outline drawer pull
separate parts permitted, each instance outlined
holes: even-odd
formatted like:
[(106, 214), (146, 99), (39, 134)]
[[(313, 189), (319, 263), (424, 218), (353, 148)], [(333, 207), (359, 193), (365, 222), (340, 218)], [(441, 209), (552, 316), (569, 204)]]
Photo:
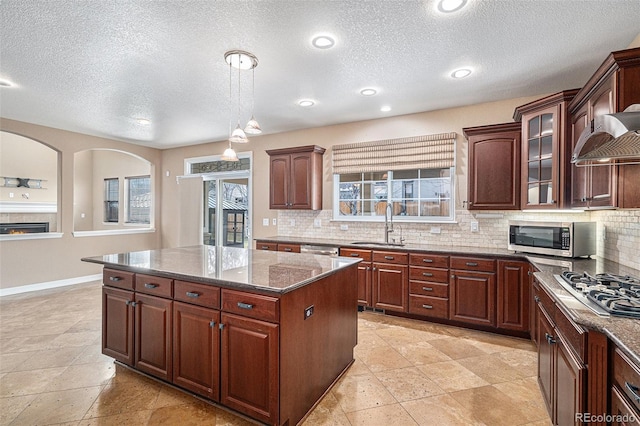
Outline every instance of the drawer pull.
[(117, 276), (112, 276), (108, 279), (110, 279), (110, 281), (117, 282), (122, 280), (124, 278)]
[(539, 303), (541, 300), (539, 296), (534, 296), (534, 301), (537, 303)]
[(422, 307), (426, 309), (433, 309), (433, 306), (431, 305), (423, 304)]
[(433, 259), (425, 259), (427, 258), (421, 260), (425, 263), (433, 263)]
[(637, 403), (640, 403), (640, 388), (629, 383), (630, 382), (625, 382), (625, 386), (633, 396), (633, 397)]
[(238, 302), (237, 305), (239, 308), (246, 309), (253, 309), (253, 305), (251, 304), (244, 303), (242, 302)]
[(144, 283), (144, 287), (148, 289), (153, 289), (158, 287), (158, 285), (157, 284), (149, 283)]
[(357, 253), (351, 253), (350, 256), (353, 257), (359, 257), (359, 254)]
[(476, 262), (466, 262), (466, 266), (473, 267), (477, 267), (478, 265), (478, 263)]
[(291, 252), (292, 250), (292, 248), (284, 248), (284, 251), (287, 252)]
[(200, 294), (196, 292), (186, 292), (186, 296), (192, 298), (198, 298)]
[(422, 287), (422, 290), (425, 291), (433, 291), (433, 288), (429, 287)]
[(262, 250), (269, 250), (269, 246), (262, 246), (262, 248), (261, 246)]
[(555, 338), (551, 335), (547, 333), (545, 333), (545, 335), (546, 339), (549, 344), (555, 344), (556, 342)]
[(383, 257), (387, 260), (394, 260), (394, 256), (385, 256)]
[(433, 273), (423, 272), (422, 275), (426, 277), (433, 277)]

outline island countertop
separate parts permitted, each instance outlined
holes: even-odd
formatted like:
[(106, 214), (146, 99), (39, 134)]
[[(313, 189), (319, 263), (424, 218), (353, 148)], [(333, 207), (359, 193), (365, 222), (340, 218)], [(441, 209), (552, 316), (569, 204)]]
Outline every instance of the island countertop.
[(332, 274), (342, 269), (358, 263), (361, 259), (281, 252), (273, 252), (231, 247), (217, 247), (201, 245), (195, 246), (138, 251), (82, 258), (83, 261), (101, 264), (109, 268), (125, 270), (145, 274), (150, 274), (175, 279), (179, 279), (225, 287), (279, 294), (283, 294)]

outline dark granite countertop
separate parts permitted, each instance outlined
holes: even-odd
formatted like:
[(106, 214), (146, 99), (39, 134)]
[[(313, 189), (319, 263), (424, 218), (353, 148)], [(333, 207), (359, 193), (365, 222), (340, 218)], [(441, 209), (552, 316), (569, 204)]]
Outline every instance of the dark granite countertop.
[(602, 317), (598, 316), (576, 299), (559, 284), (553, 274), (560, 274), (564, 271), (586, 272), (592, 275), (605, 272), (640, 277), (640, 271), (620, 264), (610, 260), (599, 258), (579, 258), (575, 259), (525, 254), (504, 249), (492, 248), (441, 246), (430, 244), (407, 244), (403, 246), (386, 246), (378, 244), (354, 244), (340, 240), (299, 237), (269, 237), (256, 239), (262, 241), (289, 243), (386, 250), (439, 252), (462, 255), (511, 257), (530, 261), (540, 272), (535, 273), (536, 277), (558, 305), (574, 322), (587, 328), (599, 331), (606, 335), (632, 359), (640, 367), (640, 320), (620, 317)]
[(228, 247), (216, 248), (212, 246), (202, 245), (188, 247), (141, 251), (82, 258), (83, 261), (101, 264), (106, 267), (208, 284), (238, 289), (255, 290), (268, 293), (283, 294), (337, 272), (358, 262), (362, 259), (281, 252), (274, 252)]

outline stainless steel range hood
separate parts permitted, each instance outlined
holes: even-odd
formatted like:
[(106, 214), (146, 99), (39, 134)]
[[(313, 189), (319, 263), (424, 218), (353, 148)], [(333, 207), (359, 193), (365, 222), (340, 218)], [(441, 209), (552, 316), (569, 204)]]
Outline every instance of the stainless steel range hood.
[(595, 118), (593, 124), (593, 131), (589, 126), (584, 130), (577, 143), (572, 156), (571, 162), (580, 165), (596, 165), (600, 162), (607, 162), (611, 160), (640, 160), (640, 104), (635, 104), (628, 107), (624, 112), (612, 114), (605, 114)]

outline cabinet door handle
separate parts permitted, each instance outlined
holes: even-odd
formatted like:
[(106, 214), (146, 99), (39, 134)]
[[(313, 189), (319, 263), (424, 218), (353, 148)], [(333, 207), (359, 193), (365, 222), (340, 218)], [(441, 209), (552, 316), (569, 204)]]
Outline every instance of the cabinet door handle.
[(546, 339), (549, 344), (555, 344), (556, 342), (555, 338), (551, 335), (547, 333), (545, 333), (545, 335)]
[(640, 392), (639, 394), (640, 388), (636, 386), (635, 386), (628, 382), (625, 382), (625, 386), (633, 396), (633, 397), (637, 403), (640, 403)]
[(366, 270), (369, 271), (371, 270), (371, 267), (367, 267)]
[(290, 252), (293, 250), (290, 248), (284, 248), (284, 251), (286, 252)]
[(425, 259), (427, 258), (421, 260), (425, 263), (433, 263), (433, 259)]
[(433, 273), (423, 272), (422, 275), (426, 277), (433, 277)]
[(422, 290), (425, 291), (433, 291), (433, 288), (429, 287), (422, 287)]
[(433, 309), (433, 306), (431, 305), (423, 304), (422, 307), (426, 309)]
[(129, 304), (130, 306), (135, 307), (139, 304), (141, 304), (141, 302), (130, 301)]
[(479, 266), (478, 265), (478, 263), (476, 262), (466, 262), (466, 266), (473, 267)]
[(394, 260), (394, 257), (392, 256), (385, 256), (383, 257), (387, 260)]
[(254, 305), (241, 302), (237, 302), (237, 306), (242, 309), (253, 309), (253, 306)]
[(192, 298), (198, 298), (200, 294), (196, 292), (186, 292), (186, 296)]
[(209, 325), (212, 329), (214, 327), (216, 323), (214, 322), (216, 321), (210, 321)]
[(221, 323), (218, 325), (220, 330), (223, 330), (224, 326), (224, 325), (225, 324)]
[(158, 287), (158, 285), (157, 284), (149, 283), (144, 283), (144, 287), (148, 289), (153, 289)]
[(539, 303), (541, 299), (540, 298), (539, 296), (534, 296), (534, 301), (537, 303)]
[(269, 246), (262, 246), (262, 250), (269, 250)]
[(350, 256), (353, 257), (358, 257), (361, 256), (357, 253), (351, 253)]
[(127, 300), (126, 302), (125, 300), (125, 305), (128, 306), (131, 304), (131, 301)]
[(117, 276), (111, 276), (109, 279), (110, 281), (115, 282), (121, 281), (124, 278)]

